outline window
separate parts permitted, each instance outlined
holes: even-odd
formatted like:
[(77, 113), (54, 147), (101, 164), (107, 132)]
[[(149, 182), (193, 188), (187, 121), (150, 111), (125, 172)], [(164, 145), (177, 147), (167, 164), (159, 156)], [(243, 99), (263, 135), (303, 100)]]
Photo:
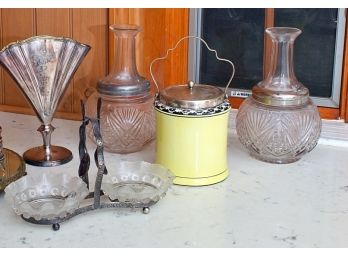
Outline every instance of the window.
[[(192, 9), (190, 13), (190, 34), (200, 36), (205, 39), (212, 49), (216, 49), (221, 57), (232, 60), (236, 67), (236, 73), (231, 85), (229, 95), (244, 98), (251, 93), (250, 89), (262, 79), (268, 68), (268, 60), (271, 42), (265, 37), (264, 31), (266, 27), (279, 26), (297, 27), (302, 30), (302, 34), (296, 39), (294, 53), (295, 72), (297, 77), (310, 91), (311, 96), (317, 105), (332, 108), (339, 108), (340, 98), (343, 52), (344, 48), (345, 14), (345, 9), (240, 9), (227, 8), (223, 9)], [(200, 46), (198, 42), (190, 42), (189, 57), (189, 78), (204, 84), (210, 84), (220, 86), (224, 86), (227, 82), (230, 75), (230, 67), (217, 61), (212, 53)]]

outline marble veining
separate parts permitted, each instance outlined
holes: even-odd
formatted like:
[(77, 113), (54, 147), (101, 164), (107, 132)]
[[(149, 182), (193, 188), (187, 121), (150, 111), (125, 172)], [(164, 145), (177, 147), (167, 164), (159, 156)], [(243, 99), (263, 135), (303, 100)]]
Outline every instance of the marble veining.
[[(229, 133), (228, 146), (228, 162), (230, 174), (226, 180), (214, 185), (198, 187), (171, 186), (165, 198), (152, 207), (148, 216), (133, 210), (98, 210), (80, 215), (62, 224), (58, 232), (53, 231), (49, 226), (40, 226), (27, 223), (14, 213), (4, 200), (4, 194), (0, 192), (0, 247), (348, 247), (348, 174), (347, 165), (348, 148), (320, 144), (311, 152), (295, 163), (279, 165), (269, 164), (253, 159), (240, 144), (232, 128)], [(0, 112), (0, 124), (3, 128), (4, 147), (14, 150), (21, 154), (29, 148), (41, 144), (41, 135), (36, 131), (37, 121), (34, 116), (20, 115)], [(78, 128), (81, 122), (54, 119), (52, 123), (56, 128), (52, 142), (69, 148), (73, 153), (74, 157), (73, 161), (62, 166), (49, 168), (53, 172), (77, 173), (78, 163)], [(141, 152), (127, 155), (105, 154), (107, 166), (110, 170), (120, 160), (144, 160), (152, 163), (155, 158), (154, 141)], [(27, 173), (40, 172), (46, 168), (36, 167), (27, 165)], [(95, 169), (92, 165), (90, 181), (93, 189)], [(91, 154), (94, 149), (93, 144), (90, 140), (87, 146)]]

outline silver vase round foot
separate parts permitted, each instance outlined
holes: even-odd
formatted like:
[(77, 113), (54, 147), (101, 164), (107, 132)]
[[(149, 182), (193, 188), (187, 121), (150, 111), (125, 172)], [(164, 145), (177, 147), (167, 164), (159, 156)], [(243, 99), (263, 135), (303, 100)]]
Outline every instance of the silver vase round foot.
[(51, 167), (61, 165), (66, 163), (72, 160), (73, 156), (71, 151), (66, 148), (58, 146), (52, 145), (50, 145), (50, 153), (48, 156), (46, 153), (47, 149), (44, 148), (44, 146), (40, 146), (32, 148), (28, 150), (23, 154), (23, 158), (27, 164), (44, 167)]
[(7, 45), (0, 53), (0, 62), (9, 73), (15, 80), (18, 86), (32, 107), (36, 114), (42, 124), (38, 130), (43, 135), (43, 146), (33, 148), (24, 153), (24, 160), (29, 164), (37, 166), (54, 166), (64, 164), (72, 159), (72, 154), (69, 150), (62, 147), (51, 145), (51, 134), (54, 129), (51, 124), (55, 111), (75, 72), (90, 49), (90, 46), (78, 42), (72, 39), (48, 36), (36, 36), (28, 39)]
[(73, 156), (71, 151), (63, 147), (51, 145), (51, 135), (55, 128), (50, 124), (48, 125), (41, 125), (37, 130), (42, 134), (43, 140), (43, 146), (34, 147), (28, 150), (23, 154), (23, 158), (25, 162), (31, 165), (45, 167), (49, 167), (61, 165), (66, 163), (72, 160)]

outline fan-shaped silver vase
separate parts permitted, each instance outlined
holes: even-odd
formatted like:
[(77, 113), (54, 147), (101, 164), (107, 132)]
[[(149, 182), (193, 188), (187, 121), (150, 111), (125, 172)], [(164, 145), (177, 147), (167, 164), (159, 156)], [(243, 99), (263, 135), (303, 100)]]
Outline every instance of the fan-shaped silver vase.
[(51, 134), (55, 128), (51, 124), (55, 110), (67, 87), (73, 75), (90, 49), (90, 46), (78, 42), (69, 38), (63, 38), (48, 36), (35, 36), (28, 39), (7, 45), (0, 53), (0, 62), (14, 79), (21, 90), (34, 110), (42, 124), (37, 130), (43, 135), (43, 146), (35, 147), (28, 150), (23, 154), (24, 160), (29, 164), (37, 166), (57, 166), (68, 162), (72, 159), (72, 155), (71, 151), (63, 147), (51, 145)]

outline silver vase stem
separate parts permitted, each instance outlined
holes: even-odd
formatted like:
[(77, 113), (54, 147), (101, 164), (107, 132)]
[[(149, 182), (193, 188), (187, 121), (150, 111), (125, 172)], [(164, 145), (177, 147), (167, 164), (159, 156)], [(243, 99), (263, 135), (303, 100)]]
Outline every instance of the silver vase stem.
[(51, 160), (52, 156), (51, 143), (51, 135), (55, 128), (50, 124), (48, 125), (42, 125), (38, 128), (37, 132), (38, 131), (42, 134), (43, 140), (43, 145), (45, 152), (45, 159), (47, 160)]

